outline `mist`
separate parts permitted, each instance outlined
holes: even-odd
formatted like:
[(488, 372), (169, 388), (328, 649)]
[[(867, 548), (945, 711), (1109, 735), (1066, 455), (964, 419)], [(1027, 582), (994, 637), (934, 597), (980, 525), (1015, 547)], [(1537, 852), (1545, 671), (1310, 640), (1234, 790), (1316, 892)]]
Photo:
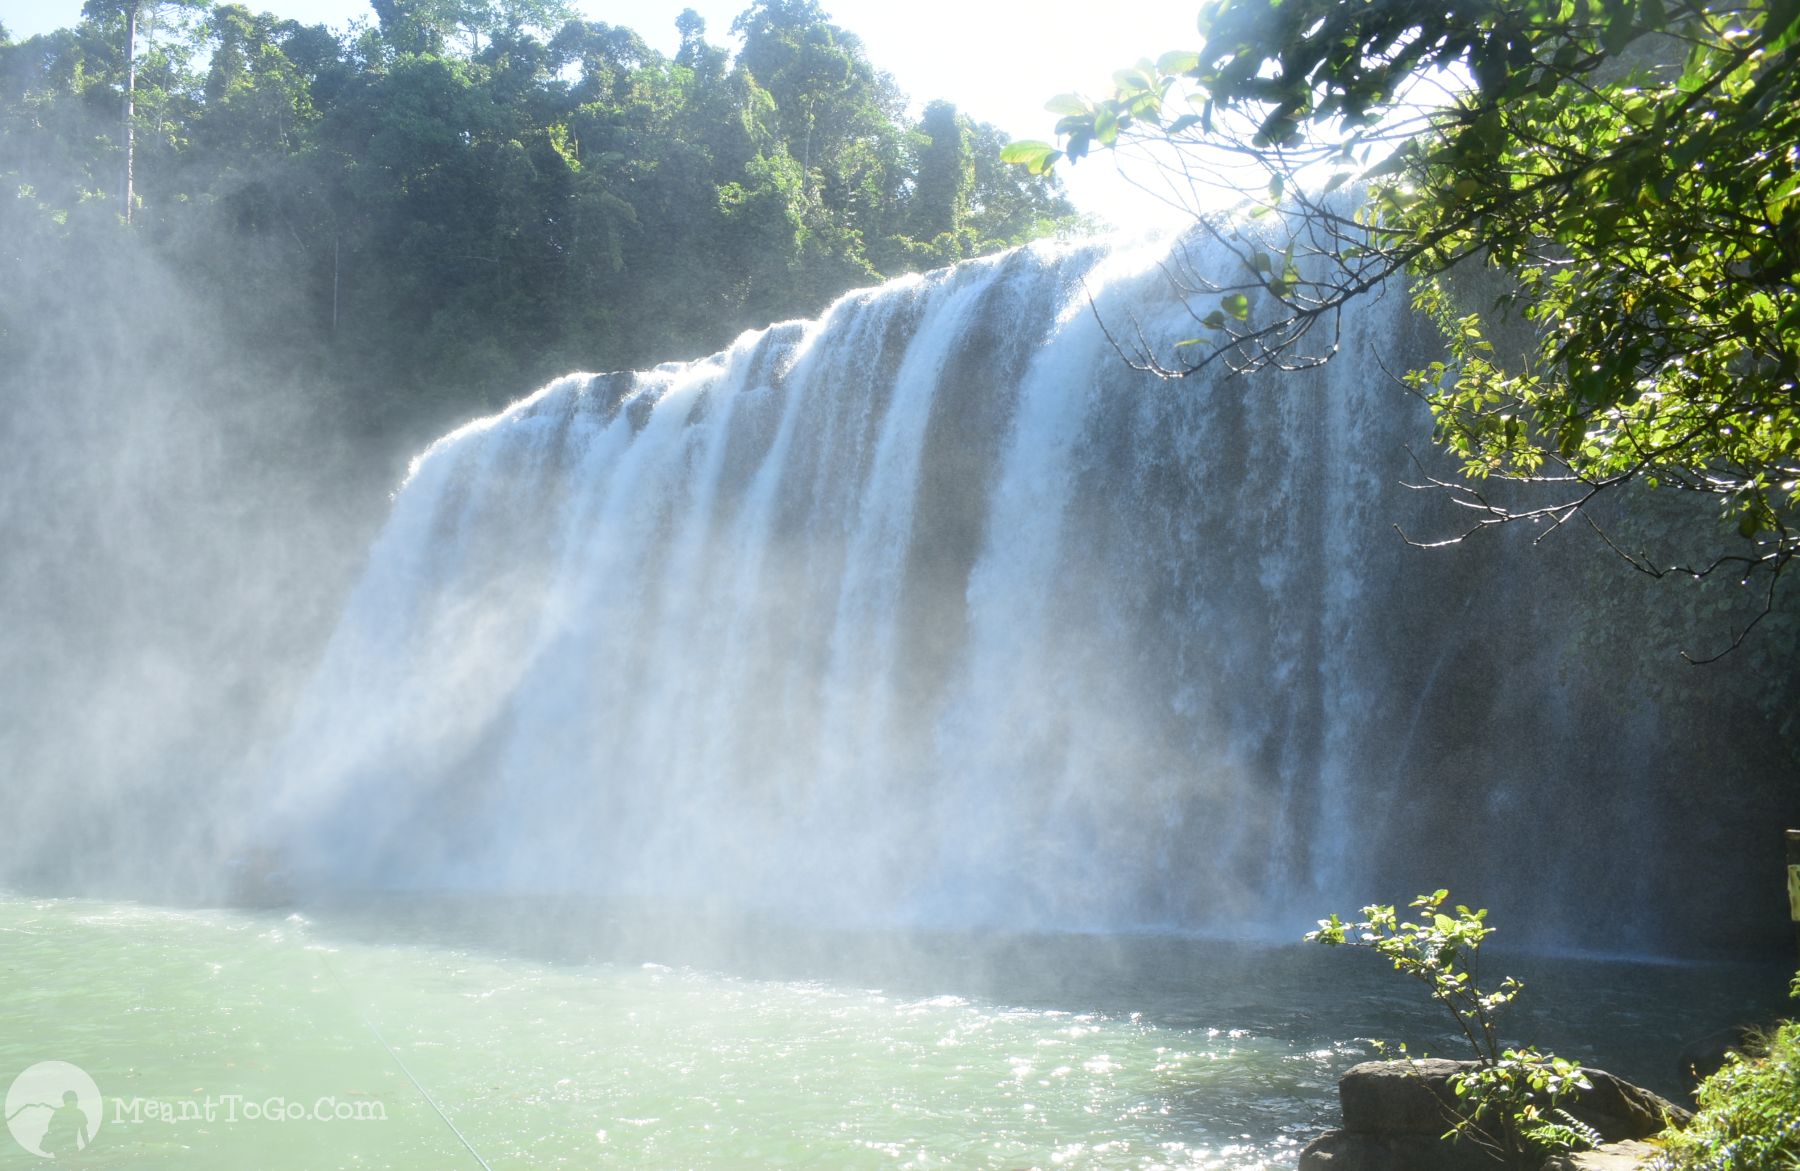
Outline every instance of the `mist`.
[(190, 899), (216, 878), (220, 813), (257, 797), (244, 765), (254, 745), (282, 723), (383, 511), (393, 465), (343, 426), (341, 407), (223, 309), (202, 276), (178, 271), (101, 207), (86, 205), (53, 236), (18, 217), (3, 234), (6, 288), (0, 295), (0, 433), (8, 455), (0, 464), (1, 608), (7, 620), (0, 646), (0, 774), (6, 777), (7, 815), (0, 823), (0, 881), (64, 893), (108, 891)]

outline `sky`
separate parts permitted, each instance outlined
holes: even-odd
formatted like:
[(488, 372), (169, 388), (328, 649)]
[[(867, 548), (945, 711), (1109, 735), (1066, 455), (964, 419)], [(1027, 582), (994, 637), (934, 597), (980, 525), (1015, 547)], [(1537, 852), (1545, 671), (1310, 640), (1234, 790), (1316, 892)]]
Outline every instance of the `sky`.
[[(872, 64), (892, 74), (918, 107), (933, 99), (948, 99), (973, 118), (1000, 126), (1016, 139), (1051, 139), (1056, 117), (1042, 108), (1049, 98), (1065, 92), (1106, 93), (1112, 71), (1175, 48), (1195, 47), (1195, 2), (1095, 6), (1090, 0), (1034, 0), (1029, 4), (971, 0), (821, 0), (834, 22), (862, 37)], [(679, 40), (673, 23), (682, 8), (694, 7), (707, 22), (707, 40), (736, 49), (729, 25), (750, 0), (578, 0), (577, 7), (590, 19), (633, 28), (657, 49), (672, 54)], [(1125, 229), (1168, 220), (1168, 211), (1120, 177), (1110, 159), (1096, 157), (1059, 169), (1077, 206)], [(16, 40), (77, 22), (82, 0), (0, 0), (0, 22)], [(310, 24), (322, 23), (340, 31), (358, 19), (375, 19), (367, 0), (245, 0), (247, 6)]]

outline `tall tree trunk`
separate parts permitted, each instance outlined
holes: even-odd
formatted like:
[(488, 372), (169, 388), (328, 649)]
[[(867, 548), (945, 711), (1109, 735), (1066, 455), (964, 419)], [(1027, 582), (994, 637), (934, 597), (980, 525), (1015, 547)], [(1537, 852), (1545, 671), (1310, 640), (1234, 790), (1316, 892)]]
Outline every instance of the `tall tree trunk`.
[(124, 221), (129, 224), (132, 220), (134, 199), (135, 91), (136, 64), (135, 59), (138, 7), (138, 0), (133, 0), (125, 8), (126, 27), (125, 54), (126, 79), (122, 119), (124, 166), (122, 197)]

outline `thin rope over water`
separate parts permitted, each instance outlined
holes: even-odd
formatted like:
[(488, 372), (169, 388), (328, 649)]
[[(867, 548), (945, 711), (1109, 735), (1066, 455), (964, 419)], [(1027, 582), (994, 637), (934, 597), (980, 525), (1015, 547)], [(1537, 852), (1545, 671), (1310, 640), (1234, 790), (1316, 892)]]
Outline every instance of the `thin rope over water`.
[(322, 951), (318, 953), (325, 968), (356, 1012), (361, 1021), (408, 1080), (480, 1167), (485, 1171), (495, 1171), (480, 1154), (427, 1090), (360, 1007), (360, 1003), (339, 975), (326, 952)]

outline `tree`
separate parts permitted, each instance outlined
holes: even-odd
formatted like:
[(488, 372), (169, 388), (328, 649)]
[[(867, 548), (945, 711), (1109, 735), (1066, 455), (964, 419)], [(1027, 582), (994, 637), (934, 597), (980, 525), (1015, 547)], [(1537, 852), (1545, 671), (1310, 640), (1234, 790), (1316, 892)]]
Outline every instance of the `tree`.
[(973, 187), (970, 193), (968, 222), (987, 247), (996, 242), (1012, 245), (1045, 236), (1074, 225), (1079, 217), (1058, 187), (1046, 185), (1020, 168), (1003, 164), (999, 157), (1011, 138), (1003, 131), (989, 123), (973, 122), (968, 125), (974, 174)]
[(392, 48), (402, 53), (439, 54), (458, 36), (466, 42), (470, 56), (481, 51), (484, 36), (490, 41), (503, 34), (518, 34), (528, 28), (543, 30), (555, 29), (573, 17), (573, 10), (561, 0), (370, 0), (379, 20), (382, 36)]
[(138, 36), (141, 20), (153, 21), (165, 7), (188, 9), (202, 7), (200, 0), (85, 0), (82, 11), (87, 19), (95, 21), (116, 18), (122, 26), (122, 103), (120, 125), (120, 146), (123, 162), (120, 188), (121, 216), (125, 222), (131, 223), (135, 199), (136, 97), (138, 74)]
[(135, 103), (137, 69), (137, 43), (138, 23), (142, 0), (87, 0), (82, 14), (93, 21), (115, 13), (122, 21), (124, 30), (122, 52), (124, 78), (120, 133), (120, 143), (123, 160), (123, 170), (120, 190), (121, 216), (126, 223), (131, 222), (134, 199)]
[[(750, 9), (759, 72), (705, 40), (705, 24), (691, 9), (676, 21), (682, 48), (668, 59), (624, 26), (565, 19), (558, 0), (378, 0), (376, 17), (345, 39), (241, 4), (178, 0), (91, 0), (80, 26), (0, 49), (0, 267), (29, 274), (28, 260), (115, 238), (123, 145), (132, 144), (134, 235), (251, 349), (322, 388), (363, 442), (407, 447), (568, 369), (630, 368), (716, 350), (744, 329), (814, 312), (847, 289), (1052, 230), (1068, 209), (1053, 184), (1010, 167), (990, 198), (978, 159), (972, 196), (954, 157), (937, 159), (950, 218), (969, 212), (946, 246), (915, 236), (913, 192), (922, 188), (917, 134), (891, 81), (868, 62), (859, 43), (806, 0), (775, 0)], [(17, 307), (45, 283), (29, 275), (0, 290), (0, 331), (29, 317)], [(975, 128), (952, 113), (943, 128), (947, 146)], [(136, 52), (121, 54), (133, 9), (140, 25)], [(135, 93), (134, 116), (120, 123), (121, 96)]]
[(784, 139), (805, 173), (830, 167), (854, 139), (869, 132), (873, 124), (896, 116), (902, 103), (890, 103), (873, 66), (869, 63), (859, 38), (829, 21), (828, 16), (814, 0), (756, 0), (731, 26), (745, 41), (737, 61), (775, 98)]
[(955, 233), (965, 220), (974, 177), (968, 130), (953, 104), (937, 100), (924, 109), (919, 126), (918, 172), (914, 194), (914, 236), (922, 240), (930, 240), (947, 233)]
[(675, 63), (691, 70), (699, 69), (705, 60), (714, 52), (705, 42), (705, 21), (693, 8), (684, 8), (675, 21), (680, 37), (680, 43), (675, 59)]
[[(1176, 378), (1222, 364), (1235, 370), (1312, 365), (1330, 358), (1344, 307), (1399, 274), (1411, 276), (1414, 301), (1444, 328), (1448, 358), (1405, 375), (1435, 414), (1435, 440), (1461, 463), (1462, 479), (1426, 477), (1472, 510), (1473, 524), (1448, 540), (1520, 521), (1557, 529), (1580, 517), (1597, 526), (1590, 505), (1634, 482), (1714, 498), (1730, 526), (1704, 559), (1677, 565), (1614, 541), (1611, 547), (1642, 572), (1757, 580), (1765, 602), (1730, 645), (1772, 609), (1782, 573), (1800, 550), (1800, 394), (1800, 0), (1465, 0), (1348, 4), (1332, 0), (1208, 0), (1198, 21), (1204, 44), (1117, 73), (1114, 93), (1096, 102), (1068, 95), (1052, 101), (1063, 145), (1014, 143), (1004, 157), (1037, 173), (1100, 148), (1165, 150), (1159, 190), (1175, 199), (1219, 175), (1254, 194), (1248, 216), (1201, 216), (1206, 231), (1230, 251), (1237, 272), (1182, 284), (1202, 335), (1162, 355), (1135, 348), (1138, 364)], [(1476, 297), (1470, 277), (1478, 266), (1499, 270), (1499, 296)]]

